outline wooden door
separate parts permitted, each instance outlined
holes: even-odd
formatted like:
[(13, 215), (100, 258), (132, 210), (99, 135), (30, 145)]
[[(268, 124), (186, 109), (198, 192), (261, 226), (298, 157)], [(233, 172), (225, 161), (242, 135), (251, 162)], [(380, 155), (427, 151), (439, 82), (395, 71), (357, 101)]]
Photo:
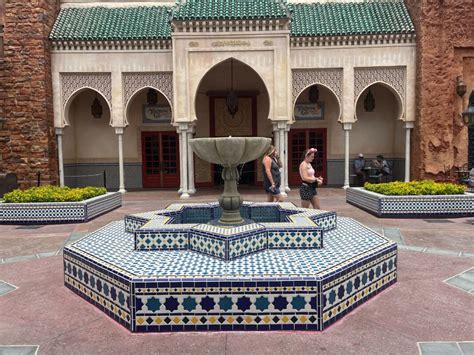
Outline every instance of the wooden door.
[(324, 184), (326, 184), (327, 178), (327, 153), (326, 149), (327, 144), (326, 140), (327, 134), (326, 129), (296, 129), (289, 131), (288, 143), (289, 149), (288, 159), (289, 173), (289, 184), (295, 186), (301, 184), (301, 179), (299, 173), (299, 166), (303, 158), (303, 154), (305, 150), (312, 147), (318, 150), (312, 163), (313, 167), (315, 170), (315, 176), (322, 176), (324, 179)]
[(180, 180), (178, 158), (179, 160), (179, 154), (178, 135), (174, 132), (142, 132), (142, 171), (143, 187), (148, 188), (172, 188), (179, 187)]

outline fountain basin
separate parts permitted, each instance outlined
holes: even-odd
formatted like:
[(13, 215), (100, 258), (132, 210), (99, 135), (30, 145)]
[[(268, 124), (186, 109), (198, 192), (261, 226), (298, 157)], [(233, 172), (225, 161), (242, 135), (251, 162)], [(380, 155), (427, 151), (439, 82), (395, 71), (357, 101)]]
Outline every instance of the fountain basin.
[(244, 202), (240, 214), (253, 223), (235, 226), (210, 225), (204, 222), (219, 218), (221, 210), (215, 203), (205, 204), (172, 205), (167, 209), (151, 213), (131, 215), (125, 217), (126, 230), (135, 234), (135, 250), (184, 250), (188, 249), (225, 260), (230, 260), (267, 249), (292, 249), (323, 248), (323, 232), (336, 228), (337, 218), (335, 212), (315, 210), (303, 210), (287, 203), (256, 203)]
[(206, 161), (224, 166), (234, 166), (248, 162), (256, 159), (262, 157), (271, 144), (271, 138), (255, 137), (223, 137), (221, 138), (197, 138), (190, 140), (190, 145), (194, 152), (202, 159)]

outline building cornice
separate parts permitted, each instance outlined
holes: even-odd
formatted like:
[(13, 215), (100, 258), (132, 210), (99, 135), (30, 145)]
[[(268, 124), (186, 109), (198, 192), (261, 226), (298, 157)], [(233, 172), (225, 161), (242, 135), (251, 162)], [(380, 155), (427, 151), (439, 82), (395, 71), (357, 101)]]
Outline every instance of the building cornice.
[(98, 40), (90, 41), (52, 41), (52, 51), (112, 51), (135, 50), (139, 51), (142, 50), (172, 50), (172, 41), (169, 39), (155, 40), (131, 40), (109, 41), (102, 41)]
[(180, 21), (174, 20), (171, 22), (172, 28), (174, 33), (190, 32), (192, 33), (199, 32), (203, 33), (216, 32), (253, 32), (289, 30), (289, 26), (290, 22), (288, 18), (279, 18), (277, 19), (261, 19), (227, 20), (192, 20)]
[(365, 46), (369, 45), (373, 46), (380, 45), (409, 44), (414, 44), (416, 38), (415, 34), (383, 34), (361, 35), (324, 36), (308, 37), (290, 37), (291, 47), (297, 48), (312, 47), (346, 46)]

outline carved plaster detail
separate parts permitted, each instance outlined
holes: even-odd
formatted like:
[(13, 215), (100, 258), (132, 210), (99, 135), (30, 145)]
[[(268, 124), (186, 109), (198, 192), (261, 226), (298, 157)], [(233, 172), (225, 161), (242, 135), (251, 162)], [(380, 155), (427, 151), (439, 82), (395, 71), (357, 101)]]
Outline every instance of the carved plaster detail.
[(397, 91), (401, 99), (405, 104), (406, 80), (406, 67), (377, 67), (375, 68), (354, 68), (354, 100), (357, 100), (357, 98), (363, 90), (372, 84), (378, 82), (383, 82), (393, 87), (393, 89)]
[(327, 86), (336, 96), (340, 102), (342, 102), (343, 82), (343, 73), (342, 69), (296, 69), (292, 71), (293, 83), (293, 101), (295, 102), (299, 94), (307, 87), (313, 84), (321, 84)]
[(123, 100), (125, 106), (135, 92), (146, 87), (152, 87), (160, 91), (169, 101), (171, 107), (173, 102), (173, 76), (172, 72), (142, 72), (138, 73), (122, 73), (123, 95), (124, 95)]
[(83, 88), (92, 88), (102, 95), (108, 103), (111, 108), (112, 106), (112, 96), (111, 73), (61, 73), (60, 77), (63, 108), (67, 103), (73, 94)]
[(238, 40), (223, 40), (221, 41), (216, 41), (211, 43), (211, 46), (216, 47), (225, 47), (230, 46), (228, 47), (249, 46), (251, 45), (250, 41)]

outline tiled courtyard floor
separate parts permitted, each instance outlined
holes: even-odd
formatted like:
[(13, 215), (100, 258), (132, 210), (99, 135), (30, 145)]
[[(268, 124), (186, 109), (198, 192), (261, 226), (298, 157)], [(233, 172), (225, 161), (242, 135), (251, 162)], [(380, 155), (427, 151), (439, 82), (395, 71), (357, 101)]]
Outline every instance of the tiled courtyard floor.
[[(338, 215), (352, 217), (399, 243), (398, 283), (359, 308), (323, 332), (266, 332), (250, 333), (238, 332), (216, 333), (133, 334), (64, 287), (61, 250), (63, 245), (114, 220), (122, 219), (125, 214), (160, 209), (177, 200), (176, 191), (148, 191), (130, 192), (125, 195), (123, 207), (87, 223), (39, 226), (0, 225), (0, 354), (18, 353), (24, 348), (1, 346), (22, 345), (39, 346), (39, 354), (151, 354), (155, 353), (224, 354), (324, 353), (331, 354), (419, 354), (474, 354), (474, 271), (474, 218), (428, 219), (379, 219), (346, 203), (344, 189), (320, 189), (322, 209), (336, 211)], [(218, 190), (202, 189), (188, 202), (213, 201), (219, 194)], [(265, 201), (265, 195), (258, 189), (242, 190), (245, 201)], [(287, 201), (299, 204), (299, 195), (296, 189), (289, 194)], [(34, 347), (28, 351), (34, 354)]]

